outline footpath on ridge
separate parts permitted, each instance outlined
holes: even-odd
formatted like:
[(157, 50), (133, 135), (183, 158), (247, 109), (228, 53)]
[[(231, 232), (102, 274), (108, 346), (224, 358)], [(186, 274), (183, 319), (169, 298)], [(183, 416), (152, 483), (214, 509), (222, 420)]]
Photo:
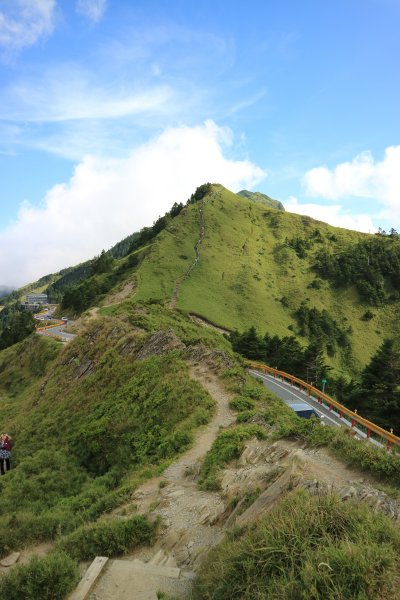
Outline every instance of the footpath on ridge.
[[(301, 487), (314, 494), (335, 492), (343, 501), (350, 499), (366, 503), (374, 510), (388, 515), (400, 524), (400, 501), (389, 498), (385, 493), (375, 488), (373, 478), (354, 469), (348, 468), (323, 448), (307, 448), (295, 441), (248, 440), (240, 458), (225, 467), (221, 474), (221, 490), (215, 492), (199, 490), (197, 480), (202, 461), (221, 428), (231, 425), (236, 419), (229, 407), (231, 396), (213, 371), (210, 362), (200, 361), (191, 364), (190, 373), (215, 399), (217, 407), (213, 420), (199, 431), (191, 448), (165, 470), (162, 475), (146, 482), (134, 492), (130, 501), (114, 511), (113, 517), (124, 518), (136, 512), (160, 519), (160, 528), (155, 546), (138, 548), (131, 554), (117, 560), (97, 558), (91, 566), (95, 569), (97, 560), (99, 576), (94, 584), (82, 594), (72, 593), (71, 600), (157, 600), (157, 593), (162, 592), (180, 600), (190, 600), (194, 578), (204, 557), (223, 537), (226, 530), (236, 524), (242, 526), (255, 521), (272, 508), (291, 489)], [(255, 493), (255, 499), (247, 507), (242, 503), (249, 493)], [(242, 498), (233, 510), (233, 498)]]
[[(201, 491), (194, 479), (201, 465), (201, 460), (210, 448), (220, 428), (229, 426), (235, 419), (234, 413), (229, 409), (230, 396), (212, 372), (201, 365), (194, 365), (191, 369), (191, 376), (202, 384), (217, 402), (216, 413), (212, 421), (200, 431), (193, 446), (175, 462), (166, 469), (162, 475), (147, 482), (138, 488), (134, 494), (131, 503), (139, 513), (146, 514), (150, 512), (155, 516), (162, 517), (161, 534), (156, 545), (151, 548), (142, 548), (121, 560), (110, 561), (88, 599), (94, 600), (156, 600), (159, 589), (179, 598), (189, 598), (195, 569), (202, 555), (218, 543), (223, 538), (223, 525), (215, 523), (225, 510), (225, 505), (219, 493)], [(129, 507), (123, 505), (118, 512), (123, 514)]]
[[(179, 298), (180, 287), (183, 281), (189, 277), (191, 273), (198, 263), (200, 259), (200, 248), (205, 236), (206, 229), (205, 224), (205, 206), (206, 202), (204, 199), (199, 202), (199, 212), (200, 228), (199, 237), (194, 247), (195, 253), (195, 258), (185, 273), (176, 279), (169, 305), (169, 309), (175, 309)], [(221, 196), (221, 191), (216, 191), (210, 196), (210, 200)]]

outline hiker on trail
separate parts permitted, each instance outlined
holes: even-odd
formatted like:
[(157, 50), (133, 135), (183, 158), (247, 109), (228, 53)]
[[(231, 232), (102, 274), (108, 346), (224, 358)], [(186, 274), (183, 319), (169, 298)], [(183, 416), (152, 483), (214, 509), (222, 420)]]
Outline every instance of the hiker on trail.
[(11, 437), (7, 434), (3, 433), (0, 437), (0, 474), (3, 475), (5, 474), (5, 471), (9, 471), (11, 467), (10, 463), (11, 455)]

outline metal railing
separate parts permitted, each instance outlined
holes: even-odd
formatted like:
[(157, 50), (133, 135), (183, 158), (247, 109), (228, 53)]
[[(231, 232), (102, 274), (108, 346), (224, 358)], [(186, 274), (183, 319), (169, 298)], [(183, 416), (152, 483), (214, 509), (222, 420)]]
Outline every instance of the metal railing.
[(61, 325), (65, 325), (65, 322), (61, 320), (56, 320), (56, 321), (48, 325), (43, 326), (39, 327), (36, 327), (36, 332), (42, 332), (48, 329), (49, 329), (60, 326)]
[(323, 392), (293, 375), (287, 373), (261, 363), (247, 360), (246, 363), (251, 368), (265, 372), (271, 375), (275, 378), (280, 377), (282, 381), (288, 381), (292, 387), (293, 383), (297, 383), (300, 391), (307, 390), (309, 397), (313, 397), (321, 404), (326, 404), (331, 412), (334, 408), (338, 410), (340, 418), (344, 416), (348, 417), (351, 422), (351, 428), (354, 428), (356, 423), (365, 429), (367, 438), (370, 438), (373, 433), (386, 441), (386, 446), (389, 451), (392, 444), (400, 449), (400, 438), (393, 433), (393, 428), (389, 432), (368, 420), (358, 415), (357, 410), (353, 411), (344, 406)]

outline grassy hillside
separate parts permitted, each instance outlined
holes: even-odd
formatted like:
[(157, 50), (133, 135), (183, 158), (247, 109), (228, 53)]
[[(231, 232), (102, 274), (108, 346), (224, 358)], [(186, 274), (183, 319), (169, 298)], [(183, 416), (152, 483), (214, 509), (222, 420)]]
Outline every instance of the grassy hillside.
[[(32, 542), (51, 539), (67, 534), (86, 522), (92, 521), (123, 500), (140, 478), (150, 475), (191, 443), (191, 430), (209, 420), (215, 404), (201, 386), (189, 378), (187, 365), (180, 349), (185, 346), (170, 330), (167, 336), (168, 348), (163, 351), (163, 338), (146, 349), (154, 329), (162, 330), (162, 320), (158, 315), (160, 307), (143, 307), (135, 318), (126, 306), (123, 317), (109, 316), (90, 320), (80, 335), (65, 348), (52, 340), (32, 336), (0, 353), (0, 396), (1, 428), (16, 438), (13, 453), (14, 467), (6, 477), (0, 478), (1, 507), (1, 555)], [(175, 321), (184, 338), (204, 342), (216, 335), (210, 331), (202, 338), (203, 329), (177, 314)]]
[[(351, 353), (341, 352), (339, 343), (330, 354), (328, 361), (337, 374), (355, 375), (366, 365), (387, 335), (398, 335), (400, 306), (396, 274), (391, 276), (396, 286), (387, 292), (392, 301), (382, 300), (378, 306), (371, 306), (360, 294), (364, 278), (368, 280), (369, 274), (363, 274), (363, 263), (344, 267), (359, 269), (357, 277), (350, 273), (324, 278), (326, 261), (340, 257), (343, 252), (362, 254), (357, 244), (377, 241), (377, 236), (336, 228), (309, 218), (270, 208), (264, 204), (232, 193), (219, 185), (214, 185), (203, 199), (191, 202), (163, 223), (164, 230), (154, 234), (141, 245), (136, 244), (134, 251), (124, 257), (116, 255), (111, 271), (94, 276), (75, 268), (66, 269), (49, 280), (51, 289), (59, 288), (63, 292), (73, 281), (76, 272), (84, 277), (79, 300), (70, 313), (81, 311), (94, 305), (113, 303), (112, 297), (127, 283), (131, 286), (130, 296), (134, 304), (151, 301), (157, 301), (200, 316), (226, 329), (242, 331), (255, 324), (260, 335), (296, 335), (303, 345), (309, 342), (308, 330), (295, 314), (300, 310), (327, 311), (331, 320), (330, 330), (339, 328), (351, 343)], [(189, 276), (185, 277), (197, 257), (195, 247), (198, 241), (199, 258)], [(325, 272), (338, 270), (338, 265), (329, 263)], [(396, 270), (396, 254), (389, 268)], [(345, 274), (348, 280), (346, 285), (339, 285)], [(141, 235), (136, 234), (131, 238), (138, 241)], [(124, 243), (124, 252), (130, 251)], [(69, 314), (67, 305), (63, 311)]]
[(334, 253), (361, 240), (375, 237), (352, 231), (336, 228), (309, 218), (267, 208), (232, 193), (220, 186), (213, 186), (213, 191), (202, 202), (187, 206), (168, 228), (159, 235), (146, 258), (137, 270), (138, 286), (135, 296), (138, 302), (153, 299), (169, 302), (177, 279), (181, 278), (195, 258), (195, 245), (200, 235), (202, 209), (205, 221), (205, 235), (200, 247), (200, 260), (189, 276), (180, 282), (177, 308), (199, 315), (224, 328), (243, 330), (254, 324), (260, 333), (276, 334), (283, 336), (295, 333), (306, 343), (306, 338), (299, 336), (300, 328), (293, 314), (303, 302), (309, 307), (327, 311), (337, 324), (350, 334), (353, 360), (343, 359), (339, 353), (329, 359), (336, 370), (353, 373), (364, 367), (385, 336), (398, 333), (399, 301), (373, 308), (373, 318), (366, 320), (362, 319), (369, 307), (360, 297), (354, 286), (338, 287), (318, 276), (313, 268), (317, 253), (324, 249)]
[[(201, 357), (204, 347), (213, 352), (213, 363), (237, 397), (232, 407), (241, 410), (239, 426), (221, 432), (203, 465), (203, 487), (215, 487), (219, 468), (239, 454), (244, 439), (260, 434), (261, 428), (247, 421), (255, 418), (274, 427), (275, 434), (334, 449), (340, 456), (398, 488), (398, 457), (349, 438), (339, 431), (300, 420), (260, 385), (246, 379), (243, 365), (231, 356), (228, 341), (219, 333), (192, 320), (186, 312), (193, 312), (228, 328), (244, 328), (255, 323), (259, 330), (286, 334), (289, 326), (298, 327), (293, 313), (307, 296), (310, 307), (336, 307), (335, 316), (359, 319), (365, 311), (354, 290), (341, 294), (342, 310), (335, 291), (325, 282), (319, 289), (306, 286), (315, 280), (312, 263), (313, 244), (301, 260), (289, 244), (306, 231), (318, 246), (360, 239), (358, 234), (338, 230), (250, 202), (216, 186), (206, 200), (187, 205), (154, 240), (129, 255), (113, 261), (110, 271), (91, 276), (99, 281), (90, 308), (76, 324), (77, 337), (65, 347), (51, 339), (32, 336), (0, 352), (0, 428), (14, 436), (13, 469), (0, 479), (0, 555), (43, 541), (54, 541), (56, 550), (45, 559), (14, 570), (10, 576), (0, 580), (0, 597), (62, 599), (77, 579), (76, 562), (105, 554), (122, 555), (140, 543), (152, 543), (156, 527), (137, 515), (121, 520), (110, 518), (112, 509), (126, 502), (140, 482), (160, 472), (174, 457), (190, 445), (195, 428), (211, 419), (215, 403), (201, 385), (189, 377), (187, 357)], [(330, 519), (321, 520), (331, 552), (340, 566), (345, 559), (350, 563), (348, 574), (362, 592), (372, 576), (370, 566), (360, 575), (358, 569), (359, 546), (380, 544), (382, 530), (369, 514), (337, 509), (337, 515), (360, 523), (351, 540), (357, 553), (349, 557), (329, 536)], [(395, 584), (393, 552), (399, 549), (392, 522), (385, 523), (390, 559), (382, 568), (379, 554), (372, 554), (372, 569), (380, 567), (390, 591)], [(309, 560), (321, 561), (320, 548), (311, 548), (308, 537), (287, 583), (293, 586), (300, 572), (304, 581), (317, 569), (307, 570)], [(240, 562), (252, 569), (252, 563), (242, 558), (242, 544), (247, 544), (247, 537), (236, 547), (229, 546), (228, 567), (234, 578), (242, 579)], [(301, 507), (293, 523), (286, 524), (302, 540), (304, 528), (312, 534), (312, 511), (303, 522), (304, 496), (292, 505)], [(198, 598), (207, 598), (214, 585), (214, 569), (209, 574), (203, 571)], [(206, 220), (199, 261), (187, 279), (183, 278), (195, 258), (194, 246), (201, 236), (202, 213)], [(381, 334), (374, 333), (371, 321), (385, 323), (385, 311), (394, 310), (395, 305), (373, 310), (377, 316), (364, 324), (378, 340)], [(275, 536), (262, 524), (260, 546)], [(265, 403), (260, 415), (251, 410), (255, 398)], [(177, 311), (169, 308), (176, 289)], [(215, 564), (224, 564), (217, 550)], [(325, 590), (326, 578), (322, 577), (319, 589)], [(256, 569), (254, 575), (262, 580), (264, 575)], [(225, 588), (218, 597), (227, 597)]]

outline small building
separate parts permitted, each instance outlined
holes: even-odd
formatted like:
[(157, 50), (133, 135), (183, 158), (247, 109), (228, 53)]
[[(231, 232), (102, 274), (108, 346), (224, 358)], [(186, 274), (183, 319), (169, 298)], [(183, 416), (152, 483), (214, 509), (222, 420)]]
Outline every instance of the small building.
[(33, 305), (37, 305), (48, 304), (48, 298), (47, 294), (41, 293), (37, 294), (28, 294), (26, 297), (26, 303), (28, 306)]
[(44, 304), (48, 304), (48, 298), (47, 294), (40, 293), (36, 294), (28, 294), (26, 297), (26, 301), (21, 304), (21, 307), (26, 310), (34, 312), (34, 311), (41, 310)]

